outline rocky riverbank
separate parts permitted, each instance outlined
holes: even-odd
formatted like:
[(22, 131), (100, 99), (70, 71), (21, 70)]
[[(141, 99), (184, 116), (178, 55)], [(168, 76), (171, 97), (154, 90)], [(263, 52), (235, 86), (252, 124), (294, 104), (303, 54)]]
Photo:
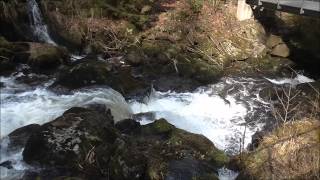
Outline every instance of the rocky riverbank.
[[(217, 149), (209, 140), (202, 136), (186, 132), (173, 126), (163, 119), (157, 120), (150, 124), (141, 126), (138, 122), (128, 119), (115, 124), (109, 111), (104, 110), (100, 107), (96, 110), (80, 108), (73, 108), (67, 111), (60, 117), (53, 121), (36, 128), (35, 133), (32, 134), (26, 143), (23, 155), (25, 161), (29, 163), (55, 169), (51, 177), (67, 176), (75, 178), (82, 178), (86, 179), (90, 178), (131, 179), (160, 179), (184, 177), (188, 179), (197, 178), (208, 179), (217, 179), (217, 169), (221, 167), (226, 163), (228, 159), (223, 152)], [(47, 174), (40, 174), (39, 176), (45, 178)], [(21, 135), (25, 136), (25, 132), (21, 131)]]
[[(240, 172), (239, 179), (249, 176), (258, 179), (269, 178), (268, 170), (261, 172), (257, 165), (265, 170), (269, 166), (261, 162), (267, 157), (264, 148), (284, 139), (301, 134), (300, 128), (318, 128), (319, 112), (319, 80), (314, 80), (301, 75), (295, 69), (300, 68), (301, 62), (292, 60), (296, 53), (292, 46), (289, 35), (270, 30), (260, 19), (239, 22), (234, 18), (235, 3), (214, 3), (207, 1), (167, 1), (129, 0), (111, 1), (87, 0), (81, 2), (72, 0), (52, 1), (47, 0), (31, 1), (10, 1), (0, 0), (0, 43), (1, 97), (1, 108), (5, 113), (0, 119), (6, 123), (1, 135), (1, 154), (15, 154), (23, 149), (22, 160), (10, 159), (0, 163), (1, 168), (16, 170), (19, 163), (29, 164), (19, 179), (49, 178), (109, 179), (219, 179), (219, 170), (224, 166)], [(277, 160), (272, 168), (280, 169), (273, 174), (281, 177), (281, 146), (287, 146), (281, 142), (272, 153)], [(314, 133), (294, 142), (299, 145), (289, 152), (298, 152), (301, 142), (319, 145)], [(316, 166), (312, 166), (309, 171), (296, 171), (292, 178), (316, 177)], [(293, 162), (308, 163), (299, 159), (307, 154), (304, 150)], [(247, 140), (256, 130), (250, 146), (246, 150)], [(41, 33), (34, 33), (37, 25), (41, 27)], [(317, 57), (315, 51), (311, 50), (312, 57)], [(316, 148), (311, 150), (312, 155), (318, 152)], [(20, 128), (13, 131), (10, 125)], [(314, 78), (318, 77), (317, 73), (311, 72)], [(40, 38), (42, 32), (47, 38)], [(317, 61), (309, 61), (315, 66)], [(288, 157), (284, 162), (292, 162)]]

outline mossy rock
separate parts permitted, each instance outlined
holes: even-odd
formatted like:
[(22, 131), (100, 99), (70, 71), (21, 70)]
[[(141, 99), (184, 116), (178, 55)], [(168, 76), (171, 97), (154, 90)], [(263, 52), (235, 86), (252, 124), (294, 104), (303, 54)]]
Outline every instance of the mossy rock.
[(68, 52), (66, 49), (46, 44), (31, 43), (29, 52), (30, 54), (29, 58), (27, 62), (31, 67), (40, 69), (52, 69), (57, 67), (62, 64), (67, 64), (69, 60), (69, 57)]
[(161, 119), (154, 121), (154, 122), (143, 127), (142, 132), (142, 133), (147, 135), (148, 134), (167, 134), (173, 130), (176, 129), (173, 125), (169, 124), (165, 119)]
[(102, 85), (103, 84), (107, 85), (108, 83), (112, 83), (111, 73), (112, 69), (112, 65), (105, 62), (100, 61), (96, 60), (86, 59), (86, 60), (71, 67), (66, 67), (60, 71), (60, 72), (57, 79), (56, 84), (59, 84), (69, 88), (78, 88), (86, 86), (98, 84)]
[(46, 166), (59, 166), (77, 169), (79, 168), (79, 164), (83, 166), (91, 161), (85, 158), (92, 148), (102, 143), (103, 138), (108, 140), (103, 143), (113, 143), (118, 135), (117, 131), (109, 124), (113, 124), (113, 120), (110, 111), (104, 113), (82, 108), (72, 108), (61, 116), (53, 121), (43, 125), (33, 134), (30, 137), (26, 144), (23, 154), (24, 161), (28, 163), (39, 163)]
[(224, 152), (216, 148), (208, 139), (201, 135), (193, 134), (185, 131), (183, 130), (177, 129), (170, 134), (169, 143), (174, 145), (181, 146), (186, 146), (191, 147), (198, 150), (200, 154), (204, 156), (202, 158), (209, 162), (217, 168), (221, 168), (224, 165), (229, 161), (229, 159), (224, 153)]
[(65, 67), (59, 72), (58, 77), (56, 81), (53, 86), (55, 87), (61, 85), (67, 88), (72, 89), (95, 85), (107, 85), (123, 94), (128, 94), (133, 93), (146, 87), (146, 84), (143, 82), (134, 78), (131, 74), (131, 67), (119, 67), (109, 62), (102, 61), (98, 60), (94, 57), (89, 57), (71, 66)]
[[(129, 119), (125, 123), (121, 125), (121, 129), (125, 129), (125, 125), (129, 125), (130, 131), (120, 131), (118, 126), (114, 125), (110, 111), (105, 111), (81, 108), (76, 107), (68, 110), (61, 116), (51, 122), (45, 124), (38, 128), (30, 137), (23, 152), (24, 161), (30, 164), (39, 164), (44, 167), (57, 168), (62, 169), (69, 177), (71, 172), (76, 177), (102, 179), (107, 177), (113, 179), (148, 179), (155, 180), (172, 177), (176, 177), (177, 173), (186, 171), (187, 179), (217, 179), (217, 170), (225, 164), (226, 156), (213, 145), (208, 139), (203, 136), (187, 132), (176, 128), (165, 120), (161, 119), (147, 125), (142, 126), (136, 123), (133, 129)], [(59, 174), (60, 177), (65, 174)]]
[(174, 44), (169, 41), (163, 40), (157, 40), (148, 42), (144, 41), (141, 45), (141, 49), (144, 53), (144, 54), (150, 58), (150, 60), (160, 64), (166, 64), (173, 61), (181, 52), (181, 47), (180, 49), (179, 44)]
[(200, 82), (205, 84), (214, 82), (216, 81), (222, 76), (223, 70), (222, 68), (215, 65), (210, 64), (200, 57), (194, 56), (184, 57), (186, 56), (180, 56), (178, 59), (177, 67), (179, 71), (179, 73), (183, 76), (190, 77), (199, 81)]

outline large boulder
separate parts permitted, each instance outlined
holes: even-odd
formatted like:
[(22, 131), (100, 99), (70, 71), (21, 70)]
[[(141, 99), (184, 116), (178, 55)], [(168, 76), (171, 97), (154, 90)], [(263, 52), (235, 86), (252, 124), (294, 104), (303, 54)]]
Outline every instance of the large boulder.
[(31, 124), (17, 129), (12, 132), (8, 135), (9, 139), (8, 149), (11, 151), (14, 151), (22, 149), (24, 146), (25, 148), (26, 143), (28, 139), (32, 134), (36, 132), (40, 129), (40, 125), (36, 124)]
[(290, 50), (286, 44), (279, 44), (277, 45), (272, 49), (270, 54), (275, 56), (282, 57), (286, 58), (287, 57), (290, 55)]
[(50, 69), (55, 68), (62, 64), (67, 64), (69, 60), (69, 58), (68, 51), (64, 48), (59, 47), (48, 44), (36, 43), (28, 43), (30, 44), (30, 48), (28, 52), (26, 52), (30, 54), (28, 58), (27, 63), (28, 64), (32, 67), (40, 69)]
[(63, 64), (67, 64), (69, 60), (69, 58), (68, 51), (64, 48), (59, 47), (48, 44), (43, 43), (25, 42), (13, 42), (15, 43), (11, 43), (13, 48), (11, 49), (14, 53), (12, 59), (15, 63), (22, 63), (30, 65), (33, 69), (41, 71), (42, 70), (48, 70), (56, 68), (60, 65)]
[(13, 64), (21, 63), (30, 65), (34, 70), (41, 71), (48, 70), (56, 68), (60, 65), (64, 64), (68, 64), (69, 58), (68, 51), (64, 48), (59, 47), (48, 44), (43, 43), (25, 42), (7, 42), (4, 38), (0, 37), (0, 55), (2, 67), (4, 70), (8, 69), (12, 69)]
[(266, 43), (266, 45), (268, 48), (272, 48), (280, 44), (284, 43), (281, 37), (274, 35), (270, 35), (267, 40)]
[(53, 86), (61, 86), (72, 89), (79, 88), (92, 85), (107, 85), (116, 90), (124, 94), (135, 92), (139, 89), (144, 88), (145, 84), (138, 79), (133, 77), (131, 71), (130, 67), (126, 66), (119, 66), (111, 62), (104, 61), (88, 57), (90, 58), (83, 59), (82, 61), (71, 66), (66, 67), (59, 72), (57, 80)]
[(104, 142), (104, 143), (113, 142), (117, 136), (115, 130), (111, 125), (113, 121), (110, 111), (102, 112), (81, 108), (71, 108), (60, 117), (51, 122), (42, 125), (36, 133), (32, 134), (27, 143), (23, 152), (23, 157), (24, 161), (31, 164), (35, 163), (39, 163), (43, 165), (54, 166), (68, 166), (72, 168), (77, 168), (78, 164), (84, 161), (88, 152), (94, 147)]
[(37, 164), (43, 167), (58, 168), (60, 171), (59, 176), (66, 176), (81, 177), (84, 179), (94, 178), (99, 179), (107, 178), (114, 179), (149, 179), (153, 180), (164, 179), (176, 179), (180, 177), (184, 177), (184, 179), (217, 179), (217, 169), (222, 167), (228, 159), (223, 152), (217, 149), (208, 139), (201, 135), (193, 134), (177, 128), (163, 119), (157, 120), (150, 124), (141, 126), (139, 123), (129, 119), (121, 121), (114, 125), (109, 112), (102, 112), (81, 108), (72, 108), (55, 120), (41, 126), (40, 130), (32, 135), (29, 139), (23, 153), (24, 160), (30, 164)]

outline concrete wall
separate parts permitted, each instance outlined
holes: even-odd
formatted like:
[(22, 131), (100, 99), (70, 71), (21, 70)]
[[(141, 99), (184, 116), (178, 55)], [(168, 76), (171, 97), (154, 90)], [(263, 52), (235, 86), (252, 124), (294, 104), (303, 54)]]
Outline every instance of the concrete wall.
[(240, 21), (249, 19), (253, 17), (253, 13), (251, 8), (247, 3), (246, 5), (246, 0), (238, 0), (237, 13), (237, 19)]

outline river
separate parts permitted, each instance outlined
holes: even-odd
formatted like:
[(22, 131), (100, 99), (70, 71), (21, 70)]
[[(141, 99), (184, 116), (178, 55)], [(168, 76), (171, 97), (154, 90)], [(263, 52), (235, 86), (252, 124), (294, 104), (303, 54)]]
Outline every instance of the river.
[[(59, 116), (68, 109), (75, 106), (86, 106), (93, 103), (104, 104), (110, 108), (115, 120), (119, 120), (132, 117), (136, 114), (141, 114), (137, 120), (142, 124), (147, 124), (151, 122), (155, 119), (164, 118), (177, 127), (191, 132), (204, 135), (210, 140), (220, 149), (229, 154), (235, 154), (239, 153), (240, 145), (247, 146), (251, 141), (251, 136), (256, 132), (264, 128), (272, 116), (269, 102), (260, 97), (260, 93), (262, 89), (285, 84), (290, 84), (295, 85), (307, 82), (312, 82), (313, 80), (301, 74), (297, 74), (296, 77), (291, 78), (249, 77), (224, 77), (217, 83), (199, 87), (195, 91), (179, 93), (172, 91), (162, 92), (152, 89), (151, 93), (147, 94), (142, 98), (125, 99), (119, 92), (107, 87), (90, 87), (72, 91), (67, 94), (58, 94), (51, 91), (49, 87), (53, 82), (55, 77), (49, 78), (35, 85), (25, 84), (17, 80), (22, 76), (31, 76), (38, 78), (44, 75), (30, 74), (25, 74), (22, 72), (16, 72), (9, 76), (1, 77), (1, 125), (1, 151), (0, 162), (12, 161), (13, 168), (9, 170), (1, 166), (1, 179), (16, 179), (21, 176), (26, 169), (33, 169), (25, 164), (22, 159), (22, 149), (13, 152), (8, 150), (7, 146), (9, 141), (7, 135), (11, 132), (21, 127), (31, 124), (43, 124), (52, 120)], [(35, 0), (29, 0), (28, 3), (30, 10), (31, 25), (34, 30), (35, 39), (39, 41), (57, 45), (50, 37), (47, 27), (43, 22), (39, 8)], [(238, 173), (222, 168), (219, 172), (219, 179), (234, 179)], [(24, 66), (23, 68), (27, 69), (30, 67)], [(152, 118), (150, 118), (150, 114), (153, 114)]]

